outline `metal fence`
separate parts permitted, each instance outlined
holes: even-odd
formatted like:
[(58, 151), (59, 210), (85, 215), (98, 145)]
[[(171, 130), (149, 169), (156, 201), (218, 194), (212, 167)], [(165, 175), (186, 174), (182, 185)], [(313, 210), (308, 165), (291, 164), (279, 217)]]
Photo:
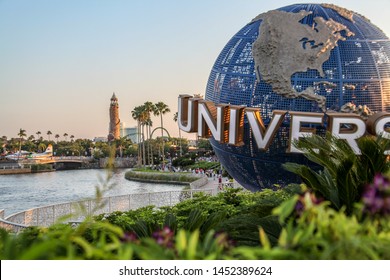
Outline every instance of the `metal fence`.
[(60, 222), (70, 223), (83, 221), (87, 216), (113, 212), (118, 211), (125, 211), (132, 210), (147, 206), (152, 205), (158, 208), (165, 206), (172, 206), (181, 201), (192, 198), (195, 193), (202, 192), (211, 195), (215, 195), (218, 191), (215, 188), (211, 189), (199, 189), (163, 192), (142, 193), (132, 194), (102, 198), (102, 201), (90, 200), (52, 205), (43, 207), (35, 208), (14, 214), (8, 217), (4, 220), (0, 221), (0, 226), (6, 222), (9, 227), (13, 225), (20, 227), (27, 226), (40, 226), (47, 227), (55, 223), (60, 219), (66, 217), (68, 217)]
[(19, 169), (23, 168), (21, 166), (13, 165), (2, 165), (4, 166), (0, 166), (0, 169), (5, 169), (3, 170), (10, 169)]

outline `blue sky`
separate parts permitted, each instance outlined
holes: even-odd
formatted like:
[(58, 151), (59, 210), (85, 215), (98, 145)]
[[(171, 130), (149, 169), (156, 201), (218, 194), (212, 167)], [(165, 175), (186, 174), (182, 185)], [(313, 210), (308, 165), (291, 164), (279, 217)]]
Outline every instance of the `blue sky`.
[[(178, 135), (177, 127), (173, 121), (173, 113), (177, 111), (177, 98), (179, 94), (203, 94), (212, 65), (222, 48), (236, 32), (258, 14), (277, 8), (296, 3), (295, 1), (231, 0), (196, 0), (191, 1), (177, 0), (155, 1), (150, 0), (128, 1), (32, 0), (0, 0), (0, 136), (16, 137), (20, 127), (25, 129), (29, 135), (41, 130), (44, 137), (47, 130), (62, 136), (65, 132), (78, 138), (92, 138), (96, 136), (106, 136), (108, 132), (108, 109), (111, 96), (114, 91), (119, 99), (121, 120), (128, 126), (135, 126), (135, 122), (131, 117), (131, 109), (148, 101), (156, 102), (162, 101), (169, 105), (172, 112), (164, 117), (168, 129), (172, 135)], [(364, 15), (390, 36), (390, 0), (357, 1), (345, 0), (341, 1), (328, 1)], [(154, 118), (154, 125), (159, 126), (159, 118)], [(308, 1), (315, 4), (327, 1)]]

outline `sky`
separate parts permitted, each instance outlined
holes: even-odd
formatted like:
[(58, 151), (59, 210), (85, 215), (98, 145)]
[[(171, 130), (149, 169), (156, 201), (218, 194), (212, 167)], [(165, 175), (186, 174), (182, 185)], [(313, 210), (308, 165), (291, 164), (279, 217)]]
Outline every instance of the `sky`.
[[(39, 130), (45, 138), (48, 130), (63, 137), (64, 133), (80, 138), (105, 137), (108, 133), (110, 99), (114, 91), (119, 100), (120, 119), (128, 127), (136, 126), (136, 121), (131, 118), (131, 110), (148, 101), (155, 103), (162, 101), (170, 107), (171, 113), (164, 115), (164, 125), (173, 137), (180, 134), (172, 116), (177, 110), (177, 99), (180, 94), (205, 94), (206, 84), (212, 67), (218, 55), (233, 35), (260, 13), (299, 2), (280, 0), (267, 1), (261, 0), (167, 0), (163, 1), (151, 0), (82, 0), (0, 0), (0, 136), (17, 137), (20, 128), (26, 130), (27, 135), (35, 135)], [(390, 0), (355, 1), (351, 0), (331, 1), (318, 1), (312, 0), (308, 3), (332, 3), (357, 12), (365, 16), (390, 36)], [(160, 125), (159, 117), (153, 119), (154, 128)], [(183, 137), (193, 138), (194, 135), (182, 133)]]

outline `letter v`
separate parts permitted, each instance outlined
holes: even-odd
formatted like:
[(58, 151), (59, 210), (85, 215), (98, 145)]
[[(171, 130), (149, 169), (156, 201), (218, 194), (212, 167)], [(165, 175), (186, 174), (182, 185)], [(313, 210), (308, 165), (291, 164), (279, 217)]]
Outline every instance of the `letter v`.
[(254, 137), (258, 148), (263, 150), (267, 150), (271, 143), (278, 129), (283, 121), (285, 115), (288, 111), (274, 110), (272, 114), (272, 118), (267, 128), (265, 126), (263, 121), (261, 117), (260, 110), (255, 108), (246, 108), (246, 114)]

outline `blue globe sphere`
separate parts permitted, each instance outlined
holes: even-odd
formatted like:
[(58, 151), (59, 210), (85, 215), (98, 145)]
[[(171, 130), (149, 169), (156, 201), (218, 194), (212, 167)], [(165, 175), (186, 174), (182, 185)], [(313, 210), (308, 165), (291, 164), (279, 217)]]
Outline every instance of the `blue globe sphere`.
[[(325, 4), (295, 4), (259, 15), (237, 32), (221, 51), (211, 71), (207, 85), (205, 99), (218, 104), (221, 103), (259, 108), (265, 125), (270, 122), (273, 110), (312, 112), (326, 112), (331, 110), (341, 112), (357, 112), (364, 106), (369, 112), (386, 111), (390, 110), (390, 41), (382, 31), (363, 16), (338, 6)], [(244, 122), (244, 136), (245, 142), (242, 147), (219, 143), (211, 137), (210, 141), (217, 156), (232, 177), (247, 189), (254, 191), (299, 181), (298, 177), (283, 169), (282, 164), (286, 162), (295, 162), (305, 164), (310, 164), (302, 154), (287, 153), (289, 134), (289, 118), (285, 119), (268, 150), (264, 151), (257, 148), (246, 116)], [(326, 127), (318, 127), (319, 133), (324, 132)]]

